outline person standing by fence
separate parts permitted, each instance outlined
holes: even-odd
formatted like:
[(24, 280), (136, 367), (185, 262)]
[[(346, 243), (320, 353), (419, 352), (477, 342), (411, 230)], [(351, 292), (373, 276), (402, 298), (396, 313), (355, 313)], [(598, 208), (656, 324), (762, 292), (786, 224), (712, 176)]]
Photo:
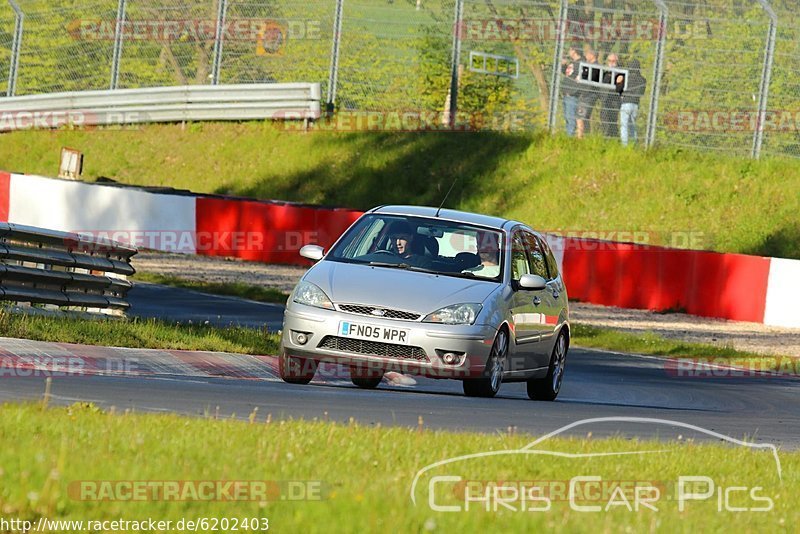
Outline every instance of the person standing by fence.
[[(579, 97), (576, 126), (576, 134), (578, 138), (583, 138), (585, 134), (590, 133), (590, 122), (593, 109), (601, 95), (602, 89), (594, 86), (587, 85), (583, 85), (579, 92)], [(597, 52), (593, 49), (587, 47), (585, 51), (586, 63), (597, 65)]]
[[(618, 124), (621, 105), (621, 95), (616, 88), (606, 89), (601, 99), (600, 118), (600, 125), (603, 135), (608, 138), (617, 138), (619, 134)], [(609, 67), (618, 67), (618, 55), (615, 53), (610, 53), (607, 58), (606, 63)]]
[(619, 118), (620, 122), (620, 139), (623, 146), (627, 146), (630, 140), (634, 145), (637, 141), (636, 122), (640, 100), (645, 91), (646, 80), (641, 74), (639, 60), (633, 58), (628, 67), (629, 71), (627, 85), (627, 89), (622, 93), (621, 98), (620, 114)]
[(579, 72), (579, 63), (582, 59), (581, 53), (574, 45), (568, 50), (569, 58), (562, 61), (562, 73), (563, 77), (562, 82), (563, 107), (566, 131), (567, 135), (571, 137), (575, 135), (576, 125), (576, 116), (578, 104), (578, 96), (579, 90), (577, 79)]

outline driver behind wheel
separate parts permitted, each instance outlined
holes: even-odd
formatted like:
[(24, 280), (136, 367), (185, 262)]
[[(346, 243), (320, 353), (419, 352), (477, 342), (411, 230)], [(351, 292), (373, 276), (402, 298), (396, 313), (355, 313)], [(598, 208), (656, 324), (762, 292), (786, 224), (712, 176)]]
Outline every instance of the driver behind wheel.
[(390, 245), (397, 254), (402, 258), (407, 259), (414, 255), (413, 249), (412, 248), (415, 236), (410, 225), (403, 221), (399, 221), (392, 224), (389, 234), (390, 236)]

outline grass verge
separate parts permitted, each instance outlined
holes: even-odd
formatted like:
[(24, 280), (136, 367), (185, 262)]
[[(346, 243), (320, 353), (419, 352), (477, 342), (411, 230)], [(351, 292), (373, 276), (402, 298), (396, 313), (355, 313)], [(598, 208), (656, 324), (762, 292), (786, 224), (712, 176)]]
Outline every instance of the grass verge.
[[(657, 451), (647, 454), (572, 457), (545, 455), (489, 456), (434, 468), (421, 476), (415, 490), (416, 506), (410, 499), (412, 483), (419, 470), (434, 462), (472, 453), (520, 449), (533, 438), (513, 433), (493, 435), (365, 426), (317, 421), (270, 422), (271, 418), (254, 410), (248, 421), (190, 418), (172, 415), (103, 413), (91, 404), (46, 409), (40, 404), (7, 404), (0, 406), (0, 433), (15, 444), (0, 449), (0, 505), (5, 519), (128, 520), (154, 519), (175, 522), (182, 520), (268, 518), (270, 531), (347, 532), (528, 532), (538, 530), (578, 532), (657, 531), (679, 532), (714, 531), (782, 531), (800, 523), (800, 452), (779, 452), (783, 478), (778, 478), (773, 454), (744, 447), (692, 442), (654, 442), (615, 438), (556, 438), (537, 445), (536, 449), (571, 454), (582, 454)], [(540, 488), (551, 504), (547, 510), (543, 498), (525, 500), (502, 493), (507, 505), (498, 505), (494, 498), (473, 501), (465, 511), (464, 490), (480, 495), (494, 481), (496, 485)], [(706, 476), (715, 489), (703, 500), (684, 500), (685, 510), (679, 511), (677, 482), (687, 476)], [(253, 491), (216, 500), (202, 497), (227, 495), (222, 491), (191, 492), (202, 481), (235, 482)], [(660, 497), (649, 502), (654, 508), (633, 509), (633, 487), (658, 488)], [(569, 505), (569, 481), (578, 476), (598, 476), (602, 483), (577, 483), (572, 493), (577, 505), (602, 507), (598, 511), (578, 512)], [(130, 499), (132, 481), (161, 488), (178, 483), (177, 493), (145, 491)], [(459, 512), (435, 512), (429, 505), (432, 494), (434, 504), (461, 507)], [(438, 480), (430, 491), (432, 476), (460, 476), (461, 481)], [(772, 508), (764, 512), (727, 511), (732, 508)], [(684, 493), (702, 488), (689, 486)], [(745, 489), (726, 493), (725, 488)]]
[(639, 334), (633, 334), (608, 328), (603, 328), (577, 323), (572, 323), (572, 344), (586, 347), (631, 353), (666, 356), (684, 358), (703, 358), (740, 359), (744, 360), (755, 359), (768, 359), (776, 357), (738, 350), (729, 346), (722, 346), (700, 343), (683, 342), (666, 338), (650, 331)]
[[(77, 130), (12, 132), (4, 134), (0, 149), (0, 169), (53, 176), (57, 173), (60, 149), (69, 145), (85, 154), (85, 180), (110, 177), (123, 183), (151, 186), (169, 186), (207, 193), (216, 193), (334, 205), (363, 209), (390, 203), (438, 205), (455, 178), (459, 178), (446, 204), (451, 207), (520, 219), (542, 230), (574, 232), (594, 231), (599, 237), (630, 239), (632, 232), (638, 241), (689, 248), (800, 258), (800, 178), (796, 161), (772, 158), (761, 161), (669, 148), (647, 151), (622, 148), (618, 142), (592, 138), (580, 140), (542, 134), (410, 132), (404, 133), (301, 133), (282, 130), (282, 124), (250, 122), (242, 123), (194, 123), (184, 129), (177, 125), (148, 125), (132, 131)], [(535, 199), (547, 199), (546, 208)]]
[[(140, 348), (216, 351), (249, 354), (269, 355), (278, 354), (279, 336), (266, 330), (237, 327), (223, 328), (200, 324), (179, 324), (149, 319), (89, 319), (80, 317), (19, 314), (0, 311), (0, 330), (3, 336), (43, 341)], [(732, 362), (769, 361), (780, 357), (757, 354), (726, 347), (670, 340), (651, 332), (638, 335), (573, 323), (572, 328), (572, 345), (617, 351), (682, 358), (723, 358)]]
[(202, 324), (176, 324), (150, 319), (89, 319), (81, 317), (26, 314), (11, 313), (0, 310), (0, 330), (1, 336), (53, 342), (155, 349), (216, 351), (265, 355), (278, 353), (279, 337), (262, 329), (254, 329), (238, 327), (221, 328)]
[(225, 283), (192, 280), (172, 275), (168, 275), (143, 271), (139, 271), (130, 279), (135, 282), (140, 281), (194, 290), (207, 293), (244, 298), (261, 302), (285, 304), (289, 294), (273, 288), (258, 286), (241, 282)]

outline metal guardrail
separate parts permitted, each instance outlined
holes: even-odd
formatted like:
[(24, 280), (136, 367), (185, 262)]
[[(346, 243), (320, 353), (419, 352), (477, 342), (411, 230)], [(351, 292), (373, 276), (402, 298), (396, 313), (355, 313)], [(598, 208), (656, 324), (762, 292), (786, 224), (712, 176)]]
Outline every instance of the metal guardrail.
[(221, 120), (290, 119), (317, 119), (320, 115), (320, 83), (275, 84), (240, 84), (234, 85), (157, 87), (151, 88), (69, 92), (22, 96), (0, 99), (0, 131), (4, 130), (55, 127), (71, 124), (89, 126), (166, 122)]
[(136, 273), (130, 262), (131, 257), (137, 253), (137, 249), (110, 240), (16, 224), (0, 223), (0, 300), (48, 304), (59, 306), (121, 311), (127, 310), (129, 306), (125, 298), (132, 284), (126, 277)]

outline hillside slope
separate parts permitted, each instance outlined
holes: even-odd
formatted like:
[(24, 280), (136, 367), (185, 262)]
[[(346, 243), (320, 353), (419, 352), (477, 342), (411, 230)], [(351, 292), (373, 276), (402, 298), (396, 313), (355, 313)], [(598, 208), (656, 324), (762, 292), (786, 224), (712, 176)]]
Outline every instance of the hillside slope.
[(60, 147), (67, 146), (84, 151), (86, 181), (106, 176), (123, 183), (168, 186), (196, 191), (344, 206), (362, 209), (385, 203), (438, 204), (454, 179), (458, 179), (447, 206), (522, 219), (540, 229), (625, 240), (631, 239), (681, 247), (800, 258), (800, 162), (774, 159), (759, 162), (680, 150), (645, 151), (620, 147), (616, 142), (599, 139), (576, 140), (540, 134), (468, 133), (345, 133), (289, 131), (267, 122), (233, 123), (199, 123), (186, 125), (156, 125), (123, 131), (99, 130), (26, 131), (0, 135), (0, 169), (52, 176), (57, 173)]

